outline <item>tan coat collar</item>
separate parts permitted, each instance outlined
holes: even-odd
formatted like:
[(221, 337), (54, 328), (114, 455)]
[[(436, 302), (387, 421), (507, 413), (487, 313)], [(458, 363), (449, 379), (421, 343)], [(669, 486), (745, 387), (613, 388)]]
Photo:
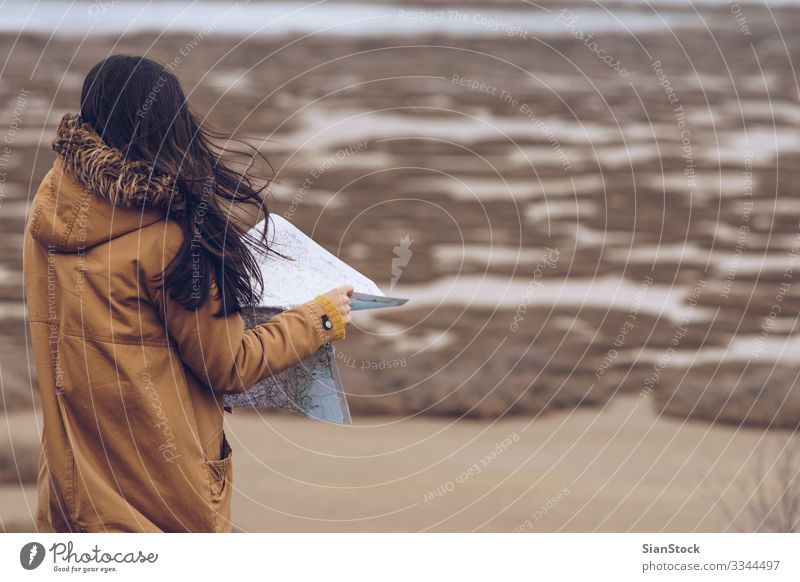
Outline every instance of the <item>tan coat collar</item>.
[(31, 235), (41, 244), (51, 247), (57, 252), (79, 252), (164, 219), (168, 213), (171, 217), (184, 212), (183, 199), (173, 187), (172, 177), (156, 174), (144, 161), (126, 160), (121, 152), (104, 144), (98, 135), (86, 124), (80, 124), (77, 116), (68, 113), (62, 120), (52, 146), (59, 155), (51, 171), (41, 185), (32, 209)]
[(160, 174), (145, 162), (127, 159), (122, 152), (105, 144), (89, 125), (81, 123), (78, 115), (68, 113), (62, 118), (51, 146), (62, 160), (64, 172), (70, 175), (100, 198), (120, 207), (133, 208), (149, 207), (162, 209), (175, 217), (185, 211), (183, 198), (175, 187), (172, 177)]

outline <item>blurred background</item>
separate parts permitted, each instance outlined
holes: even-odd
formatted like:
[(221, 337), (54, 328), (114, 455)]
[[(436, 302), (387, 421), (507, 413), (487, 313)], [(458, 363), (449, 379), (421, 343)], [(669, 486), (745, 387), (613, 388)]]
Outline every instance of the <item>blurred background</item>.
[(263, 410), (226, 414), (235, 457), (234, 522), (243, 531), (790, 531), (800, 520), (800, 461), (795, 434), (800, 420), (797, 256), (800, 251), (800, 112), (797, 61), (800, 57), (800, 5), (795, 1), (662, 0), (636, 1), (418, 0), (414, 3), (290, 2), (0, 1), (0, 525), (0, 531), (31, 531), (40, 433), (35, 370), (27, 345), (21, 271), (22, 233), (34, 191), (55, 157), (48, 144), (63, 113), (77, 111), (82, 78), (95, 62), (113, 53), (145, 54), (173, 67), (199, 113), (216, 125), (252, 138), (274, 165), (271, 208), (378, 283), (386, 293), (412, 299), (404, 308), (357, 314), (349, 338), (336, 347), (355, 425), (336, 426)]

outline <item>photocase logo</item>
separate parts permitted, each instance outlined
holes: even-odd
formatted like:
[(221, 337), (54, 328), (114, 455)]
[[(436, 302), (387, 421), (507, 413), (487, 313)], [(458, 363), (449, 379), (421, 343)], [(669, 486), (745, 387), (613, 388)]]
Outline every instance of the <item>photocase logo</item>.
[(389, 288), (390, 292), (393, 290), (399, 279), (402, 274), (403, 270), (408, 264), (413, 254), (410, 247), (413, 242), (410, 238), (410, 234), (406, 234), (400, 239), (400, 244), (394, 247), (393, 250), (395, 256), (392, 260), (392, 276)]
[(29, 542), (23, 546), (20, 552), (20, 562), (23, 568), (27, 570), (32, 570), (41, 565), (45, 557), (45, 549), (43, 545), (37, 542)]

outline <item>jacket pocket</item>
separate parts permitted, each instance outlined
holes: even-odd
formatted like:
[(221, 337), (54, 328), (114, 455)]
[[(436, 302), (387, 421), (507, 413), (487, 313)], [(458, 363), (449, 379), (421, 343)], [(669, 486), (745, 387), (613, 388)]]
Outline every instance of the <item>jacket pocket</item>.
[(216, 531), (227, 531), (231, 530), (230, 510), (232, 483), (232, 450), (223, 432), (223, 439), (221, 459), (205, 462), (209, 482), (210, 508), (214, 514)]

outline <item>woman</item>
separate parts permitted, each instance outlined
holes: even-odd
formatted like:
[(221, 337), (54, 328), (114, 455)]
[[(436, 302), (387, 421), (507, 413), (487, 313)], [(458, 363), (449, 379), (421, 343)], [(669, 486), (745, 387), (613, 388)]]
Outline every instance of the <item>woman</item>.
[(44, 417), (37, 526), (40, 531), (230, 531), (231, 451), (223, 433), (223, 394), (242, 390), (315, 352), (327, 342), (343, 338), (350, 316), (349, 287), (338, 288), (253, 329), (245, 331), (239, 310), (256, 301), (262, 282), (250, 245), (266, 253), (266, 234), (258, 241), (246, 240), (246, 228), (229, 220), (230, 205), (253, 205), (267, 213), (259, 191), (247, 174), (239, 174), (223, 161), (211, 139), (225, 138), (202, 127), (187, 105), (180, 83), (168, 69), (144, 57), (113, 56), (94, 66), (83, 84), (79, 116), (65, 114), (52, 145), (58, 157), (36, 193), (24, 240), (26, 298)]

